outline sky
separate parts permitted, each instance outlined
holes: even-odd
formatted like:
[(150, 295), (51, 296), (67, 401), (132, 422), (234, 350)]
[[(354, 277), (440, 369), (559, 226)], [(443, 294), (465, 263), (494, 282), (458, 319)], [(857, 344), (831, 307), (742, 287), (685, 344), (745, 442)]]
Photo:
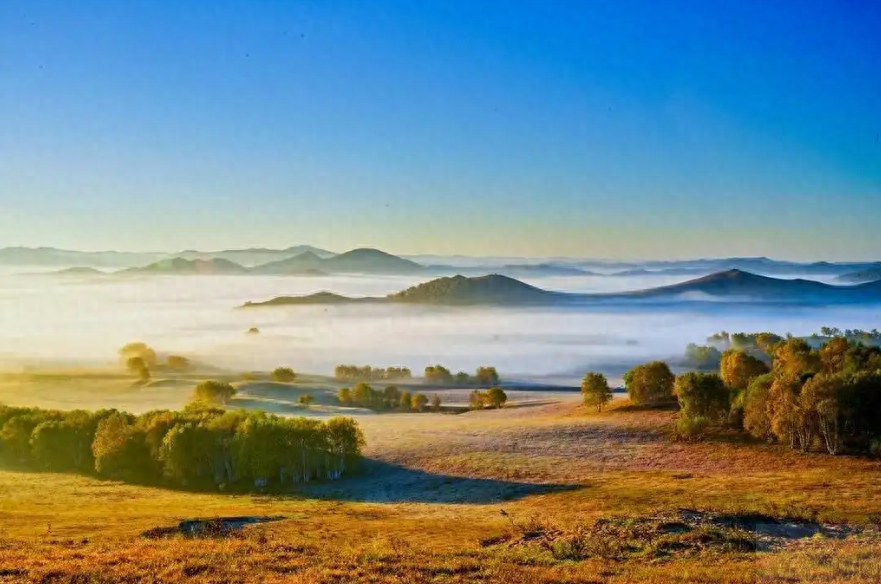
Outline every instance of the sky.
[(836, 0), (679, 2), (550, 0), (474, 2), (470, 0), (250, 0), (201, 2), (2, 0), (0, 18), (0, 245), (54, 246), (77, 249), (174, 250), (310, 244), (338, 251), (364, 245), (399, 253), (656, 258), (757, 255), (796, 259), (881, 259), (881, 3)]

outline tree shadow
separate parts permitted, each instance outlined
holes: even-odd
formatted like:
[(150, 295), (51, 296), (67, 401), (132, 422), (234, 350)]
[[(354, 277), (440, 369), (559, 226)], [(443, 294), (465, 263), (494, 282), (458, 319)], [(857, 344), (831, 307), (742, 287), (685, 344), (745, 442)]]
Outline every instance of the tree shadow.
[(473, 478), (431, 473), (423, 470), (409, 468), (376, 460), (367, 459), (362, 462), (363, 472), (342, 481), (302, 486), (297, 489), (299, 494), (316, 498), (354, 502), (395, 503), (412, 502), (416, 503), (483, 504), (514, 500), (528, 496), (581, 489), (585, 485), (567, 484), (546, 484), (519, 482), (495, 479)]

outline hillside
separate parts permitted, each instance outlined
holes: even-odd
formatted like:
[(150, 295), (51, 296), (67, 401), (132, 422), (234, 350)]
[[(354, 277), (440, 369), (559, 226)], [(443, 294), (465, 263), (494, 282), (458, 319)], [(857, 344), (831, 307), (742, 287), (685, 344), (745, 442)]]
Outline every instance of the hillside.
[(247, 267), (251, 267), (284, 260), (307, 253), (319, 258), (327, 258), (333, 256), (333, 252), (307, 245), (295, 245), (285, 249), (252, 248), (244, 249), (235, 249), (207, 252), (195, 250), (186, 250), (176, 255), (186, 259), (225, 259)]
[(247, 268), (225, 259), (195, 260), (189, 260), (182, 258), (174, 258), (163, 260), (138, 268), (123, 270), (120, 274), (143, 274), (196, 275), (234, 275), (247, 273)]
[(287, 296), (277, 297), (266, 301), (258, 302), (247, 301), (239, 308), (250, 308), (274, 306), (297, 305), (317, 305), (383, 302), (383, 298), (353, 298), (340, 295), (325, 291), (305, 296)]
[(366, 248), (358, 248), (332, 257), (323, 261), (320, 267), (330, 272), (346, 272), (396, 274), (413, 273), (421, 271), (425, 268), (420, 264), (376, 249)]
[(506, 276), (495, 274), (478, 277), (466, 277), (460, 275), (436, 279), (388, 296), (389, 301), (395, 302), (421, 304), (456, 305), (500, 305), (549, 303), (564, 297), (565, 295), (540, 289)]
[(324, 259), (310, 250), (292, 257), (271, 262), (257, 266), (251, 269), (252, 273), (270, 275), (290, 275), (305, 274), (319, 272), (326, 272), (322, 268)]
[(837, 277), (836, 280), (843, 283), (852, 283), (856, 284), (876, 281), (881, 280), (881, 266), (877, 266), (872, 268), (845, 273)]
[(735, 269), (715, 273), (678, 284), (607, 296), (621, 297), (681, 300), (699, 300), (762, 301), (771, 302), (814, 303), (860, 301), (872, 300), (875, 295), (874, 290), (867, 288), (859, 291), (854, 287), (834, 286), (811, 280), (795, 279), (782, 279), (759, 275)]

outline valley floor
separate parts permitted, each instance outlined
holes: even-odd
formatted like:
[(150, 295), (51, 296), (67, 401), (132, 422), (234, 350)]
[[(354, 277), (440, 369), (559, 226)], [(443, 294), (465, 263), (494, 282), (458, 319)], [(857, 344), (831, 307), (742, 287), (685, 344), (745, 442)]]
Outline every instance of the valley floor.
[[(360, 418), (368, 442), (364, 475), (331, 484), (315, 484), (290, 495), (195, 493), (120, 484), (81, 476), (0, 471), (0, 582), (490, 582), (495, 583), (624, 582), (826, 582), (873, 583), (881, 580), (881, 465), (875, 460), (792, 453), (769, 445), (728, 442), (689, 444), (671, 442), (667, 435), (674, 412), (632, 410), (623, 400), (610, 411), (598, 415), (573, 402), (563, 402), (454, 415), (433, 414), (373, 416)], [(282, 520), (248, 526), (225, 537), (149, 539), (140, 535), (148, 529), (175, 525), (184, 518), (222, 516), (283, 516)], [(734, 530), (719, 525), (728, 516), (744, 519)], [(771, 528), (761, 522), (779, 520)]]

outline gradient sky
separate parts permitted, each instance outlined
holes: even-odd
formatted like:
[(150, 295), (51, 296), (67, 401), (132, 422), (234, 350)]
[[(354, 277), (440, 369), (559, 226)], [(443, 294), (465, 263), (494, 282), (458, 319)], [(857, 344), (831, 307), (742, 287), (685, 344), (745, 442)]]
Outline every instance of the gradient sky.
[(397, 253), (555, 255), (627, 258), (763, 255), (801, 259), (881, 259), (881, 4), (874, 1), (569, 1), (255, 0), (199, 2), (2, 0), (0, 18), (0, 245), (46, 245), (82, 249), (171, 250), (312, 244), (340, 251), (365, 244)]

